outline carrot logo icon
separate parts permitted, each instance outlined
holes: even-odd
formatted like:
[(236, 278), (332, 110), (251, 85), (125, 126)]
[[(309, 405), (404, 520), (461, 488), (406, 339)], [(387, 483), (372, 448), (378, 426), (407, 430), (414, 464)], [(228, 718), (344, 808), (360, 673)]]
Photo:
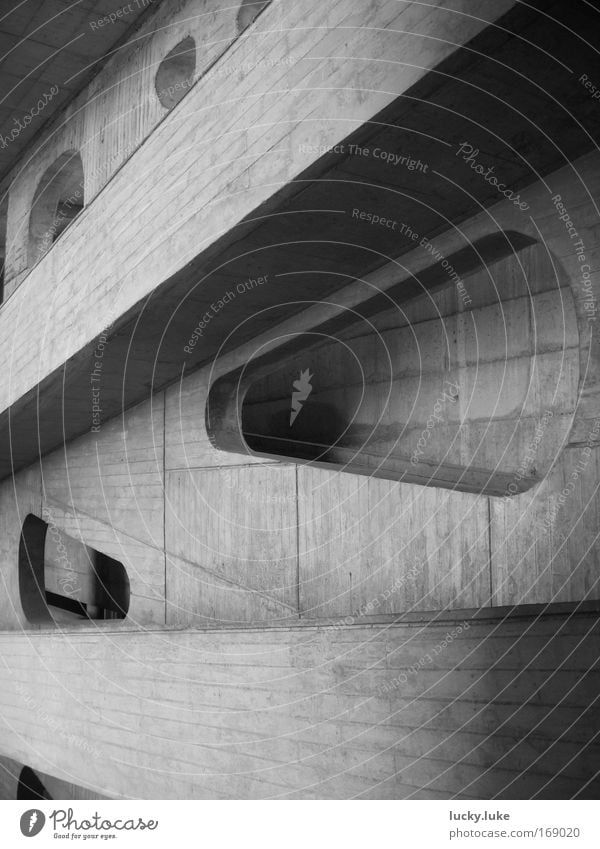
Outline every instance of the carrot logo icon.
[(20, 819), (20, 825), (21, 831), (24, 836), (31, 837), (35, 836), (40, 833), (44, 826), (45, 822), (45, 815), (40, 809), (30, 809), (23, 813)]
[(300, 378), (292, 383), (294, 390), (292, 394), (290, 422), (291, 427), (303, 406), (303, 402), (307, 400), (313, 388), (310, 382), (313, 376), (309, 373), (309, 369), (300, 372)]

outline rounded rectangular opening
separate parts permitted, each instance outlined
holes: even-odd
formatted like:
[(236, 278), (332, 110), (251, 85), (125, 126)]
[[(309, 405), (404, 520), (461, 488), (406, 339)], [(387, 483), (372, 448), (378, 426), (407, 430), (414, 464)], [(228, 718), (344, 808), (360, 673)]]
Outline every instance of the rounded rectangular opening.
[(19, 550), (19, 578), (21, 602), (28, 621), (40, 624), (75, 624), (90, 620), (125, 619), (129, 608), (130, 588), (127, 573), (121, 562), (69, 535), (54, 524), (50, 524), (30, 513), (23, 522)]

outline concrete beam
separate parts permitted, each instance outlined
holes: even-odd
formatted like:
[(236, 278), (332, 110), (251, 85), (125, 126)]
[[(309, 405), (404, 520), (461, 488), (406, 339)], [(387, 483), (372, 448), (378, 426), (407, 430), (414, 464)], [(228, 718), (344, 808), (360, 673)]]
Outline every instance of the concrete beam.
[(466, 613), (414, 625), (389, 619), (372, 624), (226, 629), (218, 631), (133, 631), (0, 634), (0, 728), (2, 753), (37, 770), (110, 797), (161, 798), (539, 798), (594, 798), (598, 790), (598, 687), (597, 650), (599, 621), (596, 613), (543, 614), (539, 607), (531, 616), (472, 618)]
[[(556, 23), (530, 9), (482, 2), (477, 5), (437, 3), (437, 7), (373, 3), (366, 27), (363, 4), (342, 0), (330, 11), (315, 7), (305, 31), (305, 15), (290, 6), (285, 31), (268, 25), (274, 6), (262, 13), (264, 59), (297, 56), (296, 66), (274, 73), (249, 72), (242, 80), (203, 78), (27, 278), (0, 313), (0, 351), (9, 363), (0, 416), (4, 476), (94, 425), (93, 372), (101, 374), (96, 404), (105, 420), (223, 352), (240, 345), (314, 301), (414, 248), (412, 233), (432, 239), (500, 198), (499, 184), (528, 207), (520, 188), (593, 146), (591, 130), (599, 122), (595, 102), (582, 96), (571, 110), (575, 71), (548, 57), (545, 46), (554, 40)], [(382, 157), (417, 150), (427, 172)], [(249, 43), (240, 38), (226, 56), (242, 64), (249, 60)], [(199, 345), (187, 344), (206, 313), (212, 314)], [(531, 211), (511, 202), (530, 233)], [(492, 169), (500, 177), (495, 184), (484, 177)], [(498, 27), (485, 25), (506, 11)], [(344, 63), (325, 59), (321, 56), (345, 56)], [(47, 280), (56, 284), (49, 299)], [(231, 106), (224, 119), (221, 103)]]
[[(312, 182), (327, 164), (310, 146), (316, 139), (325, 144), (337, 144), (408, 90), (430, 70), (514, 4), (508, 0), (498, 3), (438, 2), (429, 7), (391, 2), (370, 4), (367, 16), (359, 0), (340, 0), (332, 8), (315, 5), (311, 11), (286, 5), (284, 28), (280, 22), (278, 4), (272, 4), (261, 14), (261, 57), (276, 64), (266, 73), (259, 67), (247, 72), (241, 83), (234, 74), (221, 79), (216, 70), (205, 75), (26, 278), (0, 313), (0, 354), (7, 364), (8, 376), (0, 390), (0, 410), (4, 410), (2, 455), (12, 455), (14, 468), (89, 427), (90, 402), (81, 386), (88, 381), (96, 343), (109, 324), (112, 350), (118, 350), (117, 368), (105, 370), (104, 415), (118, 412), (124, 361), (137, 320), (151, 308), (149, 320), (160, 340), (170, 304), (179, 302), (180, 291), (199, 290), (201, 303), (209, 304), (225, 280), (214, 271), (223, 266), (223, 252), (280, 207), (279, 191), (294, 194), (307, 183), (293, 182), (312, 166)], [(143, 366), (130, 381), (125, 377), (125, 404), (133, 403), (179, 371), (182, 358), (158, 352), (159, 374), (148, 382), (146, 368), (155, 358), (157, 337), (147, 337), (132, 357)], [(227, 53), (227, 61), (245, 67), (255, 58), (256, 42), (239, 38)], [(24, 423), (33, 416), (46, 422), (38, 435)], [(245, 260), (241, 280), (252, 277), (253, 264)], [(64, 409), (64, 433), (53, 431), (52, 422), (61, 420)], [(240, 280), (240, 264), (227, 274)], [(292, 56), (297, 60), (291, 68), (280, 61)], [(177, 330), (177, 349), (186, 334)]]

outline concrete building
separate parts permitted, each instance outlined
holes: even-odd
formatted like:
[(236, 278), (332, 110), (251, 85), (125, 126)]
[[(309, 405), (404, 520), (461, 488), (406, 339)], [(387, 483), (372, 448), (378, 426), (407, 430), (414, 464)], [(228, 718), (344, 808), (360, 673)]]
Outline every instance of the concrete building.
[(141, 2), (29, 0), (2, 17), (0, 177), (3, 301), (0, 310), (0, 565), (0, 780), (3, 798), (409, 798), (430, 799), (595, 798), (600, 786), (599, 619), (600, 346), (598, 341), (599, 29), (595, 4), (501, 0), (314, 0)]

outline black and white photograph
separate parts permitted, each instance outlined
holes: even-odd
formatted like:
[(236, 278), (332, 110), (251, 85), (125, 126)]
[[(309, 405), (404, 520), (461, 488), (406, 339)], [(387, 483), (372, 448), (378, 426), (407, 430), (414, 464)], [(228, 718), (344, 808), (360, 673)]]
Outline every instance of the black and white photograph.
[(374, 842), (400, 847), (599, 847), (600, 839), (600, 2), (584, 0), (1, 0), (0, 25), (0, 846), (56, 846), (56, 839), (137, 847), (359, 848)]

